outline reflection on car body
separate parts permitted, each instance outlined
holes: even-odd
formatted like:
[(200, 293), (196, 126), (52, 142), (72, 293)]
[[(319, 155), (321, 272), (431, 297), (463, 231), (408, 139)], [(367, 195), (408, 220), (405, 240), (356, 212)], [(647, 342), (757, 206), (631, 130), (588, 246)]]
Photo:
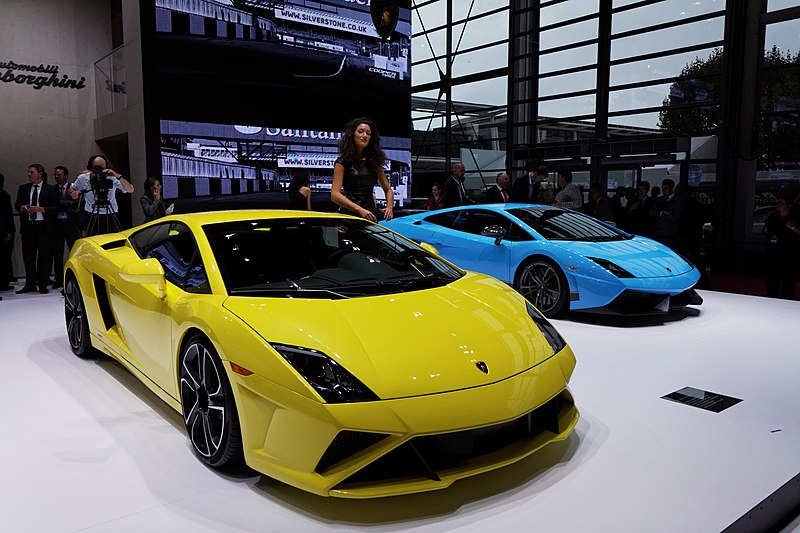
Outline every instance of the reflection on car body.
[[(556, 316), (567, 310), (622, 314), (641, 314), (662, 313), (678, 307), (701, 304), (702, 298), (693, 290), (700, 277), (699, 271), (683, 258), (667, 247), (653, 240), (624, 232), (615, 227), (578, 212), (558, 207), (532, 204), (499, 204), (495, 205), (465, 206), (399, 218), (382, 224), (413, 240), (433, 244), (444, 258), (463, 268), (488, 274), (512, 285), (547, 316)], [(501, 239), (487, 234), (488, 227), (499, 226), (506, 232)]]
[(573, 352), (549, 321), (512, 289), (488, 276), (465, 272), (407, 239), (375, 224), (351, 216), (277, 211), (238, 211), (169, 216), (121, 233), (86, 238), (76, 242), (65, 269), (65, 316), (70, 347), (77, 356), (90, 357), (98, 350), (120, 361), (157, 395), (183, 415), (188, 437), (198, 458), (212, 467), (227, 468), (243, 462), (256, 470), (307, 491), (328, 496), (363, 498), (442, 489), (462, 478), (483, 473), (524, 458), (551, 441), (566, 439), (580, 416), (567, 386), (575, 365)]

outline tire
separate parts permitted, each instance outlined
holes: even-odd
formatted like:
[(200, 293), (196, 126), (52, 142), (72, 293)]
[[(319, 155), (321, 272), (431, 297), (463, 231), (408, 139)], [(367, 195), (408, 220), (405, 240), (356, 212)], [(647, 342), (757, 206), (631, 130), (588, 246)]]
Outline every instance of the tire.
[(182, 410), (188, 435), (196, 454), (201, 461), (211, 467), (219, 469), (226, 469), (240, 466), (244, 463), (241, 434), (233, 393), (222, 362), (208, 339), (200, 335), (194, 335), (185, 344), (180, 357), (180, 389)]
[(77, 280), (73, 277), (68, 277), (64, 290), (65, 319), (68, 339), (72, 352), (79, 357), (84, 358), (90, 358), (96, 355), (96, 351), (92, 348), (88, 320), (85, 311), (85, 307)]
[(564, 313), (568, 308), (569, 287), (566, 279), (561, 269), (548, 259), (540, 258), (532, 258), (525, 262), (519, 269), (515, 278), (514, 288), (548, 318), (556, 317)]

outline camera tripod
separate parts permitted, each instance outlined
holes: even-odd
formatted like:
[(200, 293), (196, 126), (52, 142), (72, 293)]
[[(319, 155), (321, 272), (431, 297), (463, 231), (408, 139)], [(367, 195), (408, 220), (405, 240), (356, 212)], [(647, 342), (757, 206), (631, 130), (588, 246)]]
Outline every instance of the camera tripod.
[(93, 187), (91, 191), (94, 195), (94, 200), (92, 208), (85, 230), (86, 236), (90, 236), (105, 233), (122, 231), (122, 227), (117, 216), (116, 212), (112, 211), (112, 206), (108, 198), (108, 190), (99, 190)]

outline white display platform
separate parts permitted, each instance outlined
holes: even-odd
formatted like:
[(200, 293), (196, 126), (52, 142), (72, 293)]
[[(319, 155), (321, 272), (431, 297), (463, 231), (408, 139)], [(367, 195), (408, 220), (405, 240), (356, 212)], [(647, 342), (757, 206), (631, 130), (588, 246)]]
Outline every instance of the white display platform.
[[(800, 473), (800, 303), (704, 291), (705, 302), (697, 315), (659, 323), (627, 320), (608, 325), (585, 320), (554, 321), (575, 352), (579, 362), (570, 385), (582, 416), (572, 436), (511, 467), (456, 483), (447, 490), (369, 501), (350, 501), (316, 497), (260, 476), (230, 478), (206, 468), (193, 456), (178, 414), (170, 410), (116, 362), (80, 360), (71, 354), (66, 339), (60, 295), (8, 295), (0, 304), (0, 388), (2, 392), (0, 514), (3, 531), (23, 532), (262, 531), (533, 531), (537, 530), (638, 532), (721, 531)], [(718, 414), (661, 399), (666, 394), (687, 386), (740, 398), (744, 401)]]

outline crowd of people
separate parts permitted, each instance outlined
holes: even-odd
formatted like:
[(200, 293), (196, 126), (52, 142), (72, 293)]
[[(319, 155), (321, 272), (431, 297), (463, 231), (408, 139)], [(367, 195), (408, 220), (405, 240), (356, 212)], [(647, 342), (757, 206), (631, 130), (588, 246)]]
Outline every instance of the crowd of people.
[[(70, 183), (68, 169), (60, 164), (53, 169), (54, 184), (50, 184), (44, 167), (36, 163), (29, 165), (27, 171), (28, 183), (20, 185), (13, 207), (10, 194), (4, 190), (5, 177), (0, 173), (0, 291), (13, 290), (12, 255), (16, 230), (14, 208), (18, 213), (26, 282), (16, 293), (49, 293), (48, 287), (63, 288), (63, 259), (78, 238), (122, 229), (118, 219), (117, 192), (133, 194), (134, 186), (109, 166), (105, 156), (93, 154), (82, 172)], [(660, 188), (642, 180), (636, 187), (618, 187), (610, 197), (598, 182), (590, 183), (587, 202), (568, 168), (556, 171), (556, 190), (546, 203), (582, 212), (632, 233), (651, 237), (685, 255), (703, 270), (700, 251), (703, 234), (704, 214), (702, 208), (685, 187), (678, 186), (669, 178), (662, 180)], [(380, 146), (380, 138), (375, 122), (362, 116), (348, 122), (339, 141), (339, 156), (334, 165), (331, 199), (342, 211), (373, 221), (393, 218), (393, 193), (384, 171), (386, 156)], [(549, 170), (545, 165), (535, 165), (529, 172), (512, 181), (506, 172), (497, 173), (494, 184), (484, 189), (478, 202), (469, 195), (464, 185), (466, 169), (462, 163), (455, 163), (443, 185), (434, 182), (426, 204), (428, 210), (482, 203), (543, 203), (542, 184), (548, 180)], [(768, 239), (765, 267), (768, 296), (794, 299), (800, 253), (800, 207), (792, 198), (780, 196), (775, 210), (765, 222), (764, 233)], [(162, 196), (162, 183), (158, 178), (148, 177), (140, 201), (145, 223), (172, 213), (174, 205), (167, 207)], [(293, 176), (288, 191), (290, 207), (300, 210), (312, 210), (308, 172), (299, 171)], [(374, 185), (380, 186), (386, 195), (387, 207), (378, 210), (373, 192)]]
[[(10, 195), (3, 189), (5, 178), (0, 173), (0, 290), (13, 290), (12, 253), (17, 226), (14, 211), (18, 212), (25, 276), (24, 286), (15, 292), (22, 294), (36, 292), (47, 294), (51, 288), (63, 288), (63, 272), (64, 258), (78, 238), (122, 230), (118, 215), (117, 193), (129, 194), (134, 192), (134, 186), (111, 167), (103, 155), (94, 155), (89, 158), (85, 169), (70, 183), (68, 168), (58, 165), (53, 172), (55, 184), (48, 183), (48, 176), (43, 166), (37, 163), (29, 165), (27, 170), (28, 182), (20, 186), (13, 206)], [(331, 199), (342, 211), (373, 221), (380, 219), (390, 220), (393, 216), (393, 192), (384, 171), (387, 156), (380, 146), (380, 137), (376, 124), (365, 116), (348, 121), (345, 127), (339, 145), (339, 156), (334, 165)], [(166, 206), (162, 194), (162, 183), (158, 178), (150, 177), (145, 180), (140, 202), (145, 223), (172, 213), (174, 205)], [(288, 191), (290, 204), (293, 209), (312, 210), (308, 173), (299, 170), (293, 178)], [(378, 210), (373, 192), (374, 185), (381, 186), (387, 201), (386, 208)]]
[[(46, 295), (51, 288), (58, 289), (63, 288), (63, 271), (64, 259), (78, 238), (122, 229), (117, 217), (118, 209), (116, 192), (134, 193), (133, 185), (109, 166), (106, 157), (95, 154), (88, 159), (86, 167), (71, 182), (69, 169), (62, 165), (55, 166), (52, 172), (54, 183), (50, 183), (45, 168), (36, 162), (27, 167), (27, 182), (19, 186), (15, 200), (12, 205), (11, 195), (4, 190), (5, 177), (0, 173), (0, 291), (10, 291), (15, 277), (13, 273), (12, 258), (15, 234), (19, 230), (22, 256), (25, 270), (24, 285), (15, 292), (21, 294), (36, 292)], [(160, 202), (160, 183), (155, 201)], [(163, 215), (168, 212), (162, 208), (159, 212)], [(16, 222), (14, 210), (19, 218)]]
[(469, 196), (464, 187), (465, 165), (456, 162), (442, 188), (437, 182), (432, 185), (432, 193), (427, 202), (427, 210), (481, 203), (547, 203), (569, 209), (577, 210), (636, 234), (649, 236), (681, 251), (691, 253), (700, 242), (704, 216), (701, 206), (688, 194), (688, 188), (679, 191), (672, 179), (664, 179), (660, 187), (651, 187), (647, 181), (641, 181), (636, 190), (619, 186), (610, 198), (600, 183), (594, 182), (589, 185), (588, 201), (584, 202), (583, 192), (573, 181), (572, 172), (568, 169), (559, 169), (556, 173), (556, 189), (550, 199), (543, 199), (542, 186), (549, 176), (549, 169), (543, 165), (536, 165), (526, 174), (516, 179), (512, 183), (506, 171), (496, 174), (495, 184), (484, 188), (478, 201)]
[[(586, 203), (579, 187), (572, 183), (572, 173), (567, 169), (559, 169), (556, 174), (555, 194), (545, 194), (543, 187), (550, 173), (545, 165), (535, 165), (530, 171), (511, 182), (506, 172), (497, 173), (494, 184), (485, 188), (476, 201), (464, 189), (465, 169), (463, 164), (455, 163), (443, 186), (433, 183), (431, 196), (427, 200), (427, 210), (481, 203), (545, 203), (580, 211), (631, 233), (650, 237), (672, 248), (690, 259), (703, 273), (703, 283), (708, 287), (702, 250), (704, 225), (706, 216), (703, 206), (694, 198), (688, 186), (675, 184), (674, 180), (665, 178), (658, 187), (641, 180), (636, 187), (617, 187), (610, 196), (600, 183), (591, 182)], [(800, 261), (800, 203), (786, 196), (778, 197), (777, 210), (765, 221), (764, 232), (768, 239), (765, 261), (766, 295), (779, 298), (794, 299)]]

